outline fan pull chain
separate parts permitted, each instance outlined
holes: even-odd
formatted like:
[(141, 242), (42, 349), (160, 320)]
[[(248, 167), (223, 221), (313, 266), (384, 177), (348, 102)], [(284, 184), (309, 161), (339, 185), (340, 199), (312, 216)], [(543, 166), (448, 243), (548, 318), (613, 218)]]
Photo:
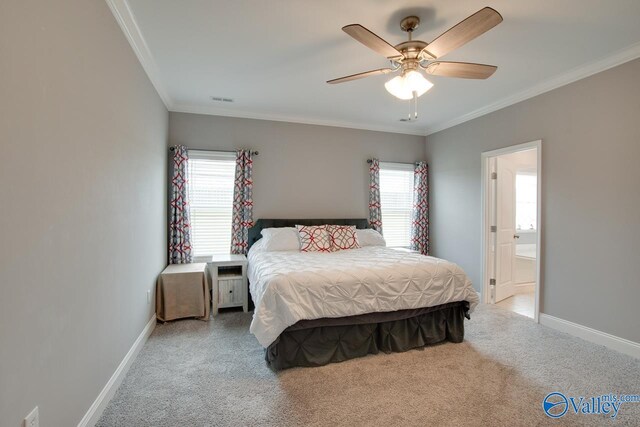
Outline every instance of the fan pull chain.
[(407, 119), (400, 119), (403, 121), (413, 121), (417, 120), (418, 116), (418, 99), (417, 92), (413, 90), (413, 97), (410, 101), (409, 106), (409, 111)]
[(407, 121), (413, 121), (417, 120), (418, 116), (418, 99), (417, 92), (413, 90), (413, 97), (410, 101), (409, 105), (410, 109), (408, 116)]

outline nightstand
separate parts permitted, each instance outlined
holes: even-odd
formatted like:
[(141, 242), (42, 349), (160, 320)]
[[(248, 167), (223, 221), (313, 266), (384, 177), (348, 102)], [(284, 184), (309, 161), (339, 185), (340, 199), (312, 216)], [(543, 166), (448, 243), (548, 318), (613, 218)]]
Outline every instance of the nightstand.
[(227, 254), (222, 255), (213, 255), (210, 261), (206, 263), (211, 276), (212, 290), (212, 312), (213, 316), (217, 315), (219, 308), (236, 307), (243, 307), (244, 312), (248, 312), (248, 293), (247, 270), (247, 259), (245, 255)]
[(208, 266), (204, 263), (193, 263), (189, 264), (175, 264), (167, 266), (158, 278), (156, 288), (156, 310), (157, 318), (161, 321), (168, 321), (181, 318), (194, 317), (208, 321), (209, 317), (210, 297), (210, 285), (206, 270)]

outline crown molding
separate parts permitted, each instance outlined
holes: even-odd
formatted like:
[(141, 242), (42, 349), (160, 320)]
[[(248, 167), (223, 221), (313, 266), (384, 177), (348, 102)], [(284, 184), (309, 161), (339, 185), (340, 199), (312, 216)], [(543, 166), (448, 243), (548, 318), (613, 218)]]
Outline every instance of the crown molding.
[(366, 130), (424, 136), (430, 135), (542, 94), (638, 58), (640, 57), (640, 43), (634, 44), (598, 61), (590, 63), (544, 81), (528, 89), (521, 91), (478, 109), (449, 120), (421, 129), (384, 125), (380, 126), (336, 120), (316, 119), (286, 115), (269, 114), (245, 111), (242, 112), (214, 107), (182, 104), (174, 104), (162, 82), (156, 62), (145, 40), (133, 14), (127, 0), (105, 0), (117, 21), (153, 85), (169, 111), (275, 121)]
[(115, 18), (122, 30), (147, 75), (166, 107), (170, 109), (172, 101), (161, 80), (159, 70), (155, 61), (127, 1), (128, 0), (105, 0)]
[(385, 126), (369, 125), (336, 120), (327, 120), (298, 117), (286, 115), (268, 114), (245, 111), (240, 112), (232, 110), (222, 109), (210, 106), (204, 106), (181, 104), (175, 104), (165, 88), (162, 82), (157, 64), (145, 40), (127, 0), (105, 0), (130, 44), (139, 61), (166, 107), (169, 111), (178, 112), (254, 119), (346, 128), (413, 135), (425, 136), (424, 128), (418, 129), (408, 129), (401, 126)]
[(143, 36), (127, 0), (105, 0), (130, 44), (139, 61), (166, 107), (169, 111), (178, 112), (254, 119), (346, 128), (413, 135), (425, 136), (424, 128), (418, 129), (410, 129), (400, 126), (381, 126), (335, 120), (327, 120), (299, 117), (287, 115), (268, 114), (245, 111), (240, 112), (233, 110), (222, 109), (210, 106), (204, 106), (181, 104), (175, 104), (165, 88), (162, 82), (157, 64)]
[(504, 98), (486, 106), (470, 112), (456, 118), (448, 120), (427, 128), (426, 135), (432, 134), (493, 112), (552, 90), (566, 85), (638, 58), (640, 57), (640, 42), (632, 45), (598, 61), (590, 63), (584, 66), (577, 67), (567, 72), (542, 82), (530, 88)]
[(207, 106), (203, 106), (183, 104), (175, 104), (168, 110), (173, 112), (199, 114), (241, 118), (274, 121), (301, 124), (335, 127), (382, 132), (425, 136), (424, 128), (403, 128), (400, 126), (384, 126), (370, 125), (352, 122), (334, 120), (314, 119), (285, 115), (260, 113), (245, 111), (237, 111)]

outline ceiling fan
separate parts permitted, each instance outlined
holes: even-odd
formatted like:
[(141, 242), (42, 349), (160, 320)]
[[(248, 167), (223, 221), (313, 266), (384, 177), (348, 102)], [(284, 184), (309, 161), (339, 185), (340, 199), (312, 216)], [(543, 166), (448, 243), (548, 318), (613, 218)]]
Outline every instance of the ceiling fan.
[(408, 41), (393, 46), (361, 25), (353, 24), (345, 26), (341, 29), (361, 43), (390, 60), (392, 67), (368, 71), (326, 81), (330, 84), (342, 83), (370, 76), (393, 73), (400, 71), (401, 75), (389, 80), (384, 87), (393, 95), (401, 99), (414, 99), (417, 105), (417, 99), (434, 85), (423, 76), (421, 70), (430, 75), (471, 79), (487, 79), (497, 70), (496, 66), (472, 63), (439, 61), (440, 58), (486, 32), (501, 22), (503, 18), (497, 11), (489, 7), (485, 7), (446, 31), (430, 43), (418, 40), (412, 40), (412, 33), (418, 26), (421, 20), (416, 16), (405, 17), (400, 23), (401, 29), (408, 33)]

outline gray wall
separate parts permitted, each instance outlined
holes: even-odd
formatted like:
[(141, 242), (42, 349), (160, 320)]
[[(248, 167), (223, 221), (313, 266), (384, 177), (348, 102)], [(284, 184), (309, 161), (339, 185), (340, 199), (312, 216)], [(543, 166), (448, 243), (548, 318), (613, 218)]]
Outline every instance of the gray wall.
[(251, 148), (260, 152), (254, 163), (254, 218), (280, 217), (287, 218), (299, 218), (368, 217), (368, 166), (365, 159), (373, 156), (385, 161), (412, 162), (424, 159), (424, 137), (332, 127), (171, 112), (169, 119), (169, 140), (171, 144), (182, 144), (193, 149), (232, 150), (239, 148)]
[(542, 138), (542, 269), (543, 273), (542, 312), (640, 343), (637, 308), (640, 297), (640, 192), (637, 187), (640, 182), (640, 85), (640, 60), (636, 60), (501, 110), (429, 136), (426, 143), (427, 157), (430, 163), (431, 195), (431, 233), (434, 255), (458, 262), (470, 275), (476, 288), (480, 288), (481, 190), (481, 152)]
[(166, 262), (165, 201), (168, 114), (104, 1), (71, 0), (63, 2), (4, 1), (0, 7), (0, 178), (0, 222), (2, 226), (0, 252), (0, 426), (16, 427), (33, 407), (39, 405), (42, 426), (70, 426), (77, 425), (151, 317), (155, 307), (146, 303), (146, 294)]

